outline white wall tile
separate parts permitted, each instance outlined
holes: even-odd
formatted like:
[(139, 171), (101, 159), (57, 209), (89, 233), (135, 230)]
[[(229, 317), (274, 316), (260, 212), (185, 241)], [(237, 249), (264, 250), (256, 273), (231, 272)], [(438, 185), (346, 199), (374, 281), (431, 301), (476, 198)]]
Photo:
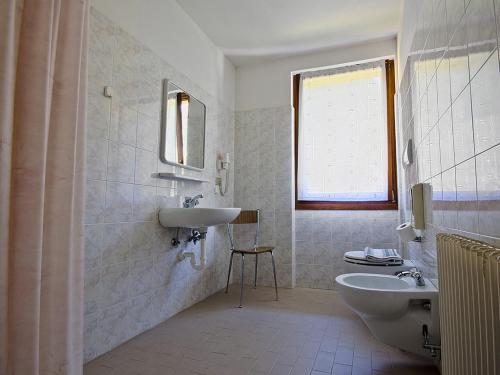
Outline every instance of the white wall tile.
[(449, 108), (443, 115), (439, 121), (439, 146), (441, 165), (442, 170), (446, 170), (455, 165), (454, 149), (453, 132), (452, 118), (451, 113), (451, 108)]
[(127, 299), (128, 292), (129, 276), (130, 276), (129, 265), (126, 261), (122, 263), (114, 264), (109, 266), (105, 266), (102, 270), (102, 276), (100, 285), (99, 306), (104, 307), (111, 306), (124, 301)]
[(154, 186), (156, 186), (158, 180), (155, 176), (158, 170), (158, 157), (156, 153), (149, 151), (141, 149), (136, 148), (135, 163), (135, 184)]
[(158, 149), (158, 140), (160, 124), (160, 120), (141, 113), (140, 112), (138, 116), (137, 135), (137, 147), (154, 152)]
[(101, 226), (103, 231), (101, 256), (102, 260), (102, 265), (108, 265), (125, 262), (129, 259), (131, 246), (131, 237), (130, 233), (131, 225), (123, 223), (117, 223), (115, 224), (110, 224)]
[(101, 254), (103, 246), (103, 227), (100, 225), (85, 225), (85, 269), (88, 270), (100, 266), (101, 262)]
[(86, 171), (88, 179), (92, 179), (105, 180), (107, 171), (108, 145), (108, 140), (96, 135), (89, 133), (87, 140), (87, 146), (86, 161), (87, 169)]
[(104, 217), (104, 222), (124, 222), (132, 220), (133, 208), (133, 193), (134, 185), (116, 182), (107, 182), (106, 187), (106, 197)]
[(101, 222), (103, 218), (104, 214), (105, 205), (106, 183), (105, 181), (93, 180), (87, 180), (86, 187), (86, 194), (85, 221), (86, 224), (92, 224)]
[(459, 163), (473, 156), (474, 154), (474, 143), (470, 141), (473, 140), (472, 115), (471, 104), (470, 87), (468, 85), (460, 94), (459, 96), (452, 105), (453, 134), (454, 138), (454, 146), (455, 162)]
[(132, 109), (120, 104), (119, 100), (112, 100), (112, 108), (110, 128), (110, 139), (114, 141), (136, 147), (137, 125), (138, 115), (136, 110)]
[[(293, 287), (293, 270), (294, 257), (293, 228), (295, 224), (292, 218), (292, 190), (291, 186), (292, 156), (291, 129), (291, 107), (279, 107), (237, 112), (235, 126), (235, 206), (250, 209), (261, 208), (261, 245), (276, 246), (275, 252), (277, 263), (279, 286)], [(258, 283), (262, 285), (272, 285), (272, 271), (270, 265), (270, 260), (263, 257), (259, 262), (259, 272)], [(249, 283), (253, 282), (253, 258), (245, 259), (245, 281)], [(237, 241), (251, 241), (251, 235), (237, 227), (235, 231), (235, 237)], [(239, 280), (239, 259), (236, 259), (235, 280)]]
[(107, 174), (107, 180), (128, 183), (134, 183), (135, 154), (135, 147), (114, 142), (109, 142)]
[(366, 247), (398, 248), (398, 240), (395, 229), (398, 223), (398, 211), (296, 211), (295, 226), (296, 239), (295, 243), (296, 265), (297, 272), (296, 277), (296, 287), (303, 287), (329, 289), (335, 289), (335, 277), (345, 272), (345, 264), (343, 258), (345, 252), (355, 250), (362, 250)]
[(488, 60), (471, 82), (472, 104), (472, 110), (474, 122), (474, 137), (476, 152), (477, 154), (495, 145), (500, 143), (500, 113), (498, 109), (498, 99), (500, 96), (500, 77), (498, 59), (498, 54), (492, 54)]
[(470, 69), (470, 77), (472, 78), (478, 71), (491, 54), (497, 47), (497, 40), (494, 5), (492, 0), (472, 0), (466, 8), (465, 17), (465, 21), (467, 40)]
[[(206, 242), (208, 265), (204, 271), (196, 271), (186, 262), (178, 262), (175, 255), (183, 249), (198, 252), (198, 247), (182, 245), (174, 249), (170, 242), (175, 233), (160, 226), (157, 217), (158, 207), (178, 207), (185, 195), (203, 193), (202, 206), (224, 207), (233, 206), (234, 188), (234, 168), (230, 170), (229, 192), (224, 197), (214, 194), (213, 184), (181, 183), (158, 179), (155, 174), (159, 171), (179, 171), (159, 162), (158, 152), (160, 123), (161, 84), (162, 78), (170, 78), (207, 105), (207, 124), (206, 169), (200, 173), (193, 173), (214, 182), (216, 155), (228, 152), (234, 155), (234, 114), (226, 105), (202, 90), (193, 82), (158, 57), (147, 48), (92, 8), (90, 22), (87, 154), (88, 159), (85, 248), (85, 315), (84, 360), (89, 361), (224, 287), (228, 261), (225, 241), (214, 239), (214, 233), (220, 230), (210, 228)], [(113, 86), (113, 98), (103, 97), (104, 86)]]
[(458, 24), (452, 37), (449, 44), (450, 50), (450, 71), (451, 93), (452, 102), (455, 100), (469, 82), (469, 65), (467, 51), (467, 45), (465, 23), (463, 17)]
[(500, 199), (499, 195), (500, 187), (500, 145), (499, 145), (477, 156), (476, 160), (477, 166), (477, 187), (479, 210), (479, 232), (480, 234), (496, 238), (500, 238)]
[[(448, 0), (443, 1), (418, 3), (413, 10), (422, 21), (415, 30), (411, 24), (413, 16), (404, 18), (410, 22), (402, 25), (400, 43), (411, 46), (407, 55), (400, 56), (400, 64), (405, 67), (399, 87), (399, 93), (408, 93), (400, 109), (402, 114), (397, 136), (404, 145), (409, 137), (417, 140), (416, 159), (418, 174), (413, 174), (413, 168), (404, 169), (399, 181), (404, 181), (407, 187), (419, 182), (430, 182), (433, 187), (432, 204), (433, 210), (430, 214), (424, 242), (408, 244), (407, 249), (412, 259), (430, 275), (437, 275), (435, 233), (440, 232), (457, 233), (495, 244), (499, 234), (497, 229), (499, 191), (495, 150), (500, 142), (498, 122), (499, 108), (496, 103), (500, 88), (500, 77), (498, 55), (498, 33), (500, 4), (498, 0)], [(429, 110), (428, 104), (420, 101), (421, 97), (433, 98), (436, 88), (440, 118), (438, 127), (440, 164), (434, 161), (438, 159), (434, 130), (430, 134), (428, 151), (426, 146), (424, 114)], [(446, 50), (443, 58), (436, 68), (437, 85), (421, 85), (421, 77), (425, 71), (426, 78), (433, 75), (432, 61), (436, 59), (436, 48), (421, 42), (423, 35), (434, 35), (445, 27), (447, 40), (440, 40), (444, 34), (433, 39)], [(431, 3), (437, 4), (433, 12), (439, 12), (439, 4), (446, 3), (446, 17), (427, 18)], [(399, 210), (402, 217), (408, 217), (407, 204)], [(448, 107), (448, 81), (452, 100), (451, 111)], [(404, 202), (409, 202), (409, 192), (405, 187), (403, 197)], [(430, 158), (430, 174), (426, 174), (428, 158)], [(416, 53), (420, 56), (417, 64), (413, 57)], [(449, 77), (445, 70), (449, 68)], [(432, 63), (422, 64), (428, 60)], [(418, 139), (424, 140), (420, 145)]]
[(476, 180), (476, 172), (475, 159), (473, 158), (461, 164), (456, 166), (456, 178), (457, 200), (457, 229), (473, 233), (478, 233), (477, 201)]
[(133, 216), (134, 220), (141, 221), (150, 221), (154, 220), (157, 214), (157, 198), (156, 194), (157, 192), (156, 187), (151, 186), (135, 185), (133, 195)]

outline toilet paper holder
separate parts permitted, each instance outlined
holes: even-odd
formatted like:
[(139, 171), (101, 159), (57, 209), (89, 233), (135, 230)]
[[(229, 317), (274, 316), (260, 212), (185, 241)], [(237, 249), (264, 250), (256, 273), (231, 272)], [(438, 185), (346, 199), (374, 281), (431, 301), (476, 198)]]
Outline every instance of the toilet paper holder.
[(409, 241), (418, 242), (422, 242), (424, 238), (423, 236), (417, 234), (411, 222), (405, 222), (396, 227), (396, 230), (400, 238), (403, 242), (411, 242)]

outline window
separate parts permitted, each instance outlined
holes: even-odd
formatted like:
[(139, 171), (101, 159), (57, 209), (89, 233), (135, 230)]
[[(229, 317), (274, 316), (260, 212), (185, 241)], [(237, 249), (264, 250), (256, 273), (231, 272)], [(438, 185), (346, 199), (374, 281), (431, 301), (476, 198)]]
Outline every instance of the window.
[(175, 126), (170, 126), (166, 128), (166, 138), (167, 142), (166, 153), (167, 160), (175, 160), (182, 165), (187, 160), (187, 156), (188, 126), (189, 112), (190, 96), (183, 92), (182, 92), (172, 94), (167, 100), (167, 122), (170, 124), (175, 124)]
[(373, 62), (315, 71), (304, 72), (293, 77), (293, 86), (295, 117), (296, 209), (397, 209), (397, 190), (395, 152), (394, 107), (394, 60), (382, 60)]

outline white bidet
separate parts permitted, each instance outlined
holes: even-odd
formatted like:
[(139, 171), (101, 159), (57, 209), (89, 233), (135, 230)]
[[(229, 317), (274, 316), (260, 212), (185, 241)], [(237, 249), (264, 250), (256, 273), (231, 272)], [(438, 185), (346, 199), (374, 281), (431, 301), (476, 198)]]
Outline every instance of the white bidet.
[(439, 344), (439, 323), (438, 290), (428, 279), (424, 279), (425, 285), (417, 287), (415, 278), (407, 277), (400, 278), (396, 276), (362, 273), (340, 274), (336, 279), (339, 291), (344, 300), (350, 307), (355, 312), (361, 317), (375, 337), (386, 344), (420, 355), (431, 356), (430, 352), (424, 348), (424, 337), (422, 333), (425, 327), (433, 344)]

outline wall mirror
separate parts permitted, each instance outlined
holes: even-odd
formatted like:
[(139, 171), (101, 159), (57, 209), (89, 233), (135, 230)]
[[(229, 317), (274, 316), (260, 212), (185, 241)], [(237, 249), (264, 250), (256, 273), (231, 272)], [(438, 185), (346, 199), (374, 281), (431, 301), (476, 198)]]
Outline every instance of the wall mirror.
[(206, 106), (203, 103), (170, 81), (166, 79), (163, 82), (161, 133), (161, 142), (160, 159), (165, 163), (201, 171), (204, 167), (205, 131)]

